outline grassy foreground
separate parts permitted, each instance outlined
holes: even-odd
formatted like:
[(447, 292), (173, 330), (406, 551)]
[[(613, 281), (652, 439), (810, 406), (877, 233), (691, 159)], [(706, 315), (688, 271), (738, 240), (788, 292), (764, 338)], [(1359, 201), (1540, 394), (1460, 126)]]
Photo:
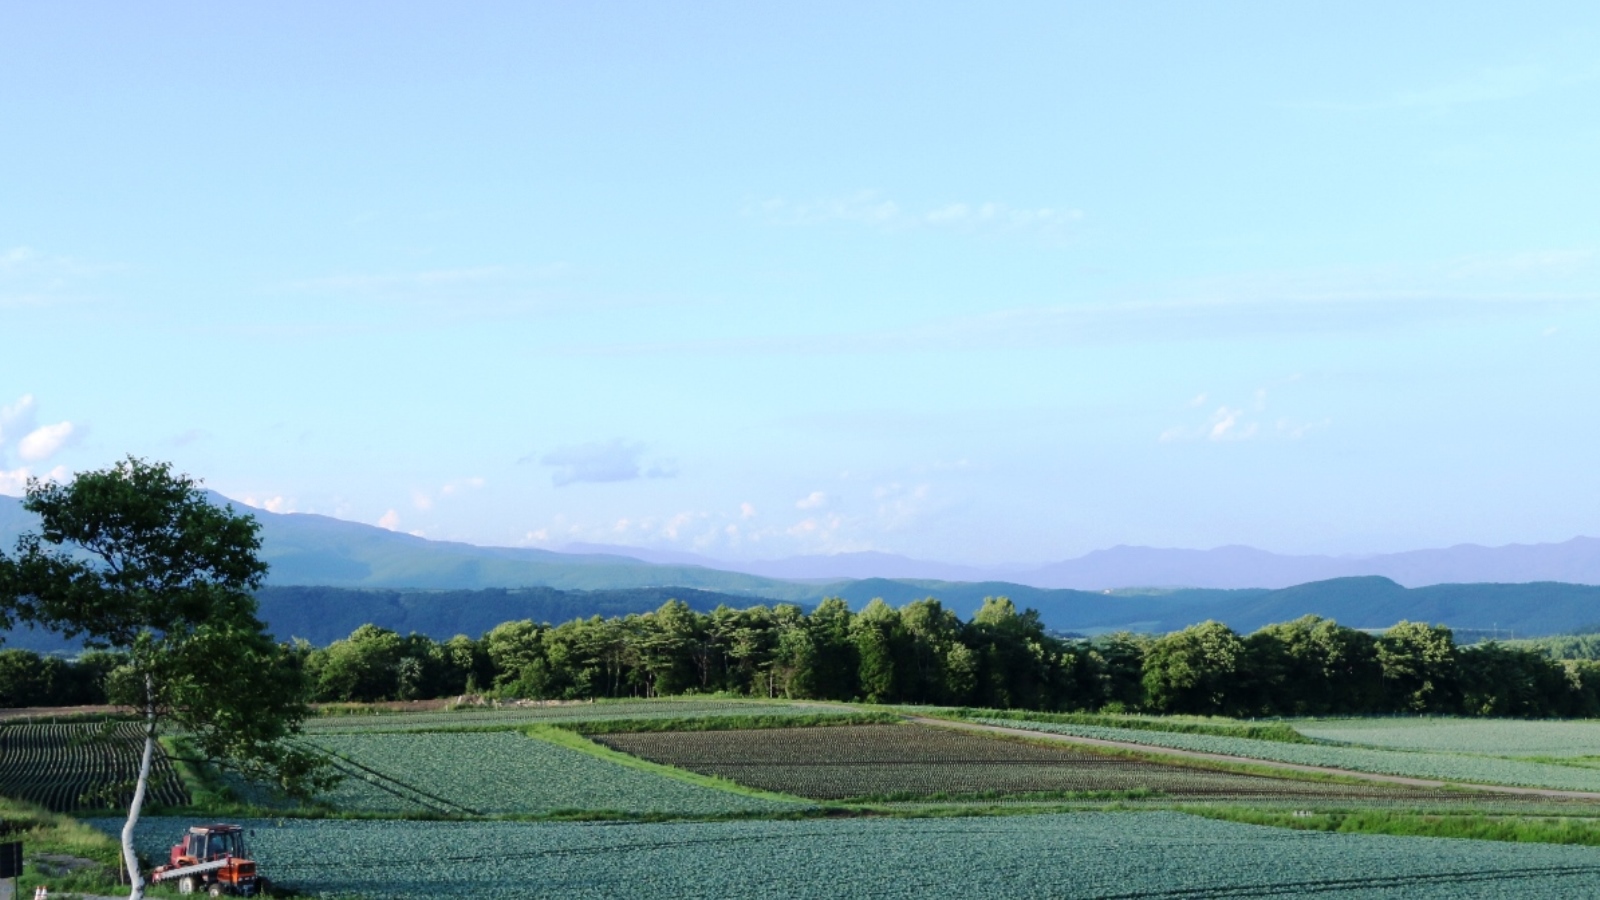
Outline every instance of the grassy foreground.
[(22, 841), (24, 849), (24, 872), (17, 885), (18, 897), (29, 896), (41, 885), (48, 886), (53, 897), (63, 892), (116, 894), (128, 890), (118, 884), (121, 871), (121, 847), (114, 838), (66, 815), (49, 812), (40, 807), (0, 796), (0, 842)]

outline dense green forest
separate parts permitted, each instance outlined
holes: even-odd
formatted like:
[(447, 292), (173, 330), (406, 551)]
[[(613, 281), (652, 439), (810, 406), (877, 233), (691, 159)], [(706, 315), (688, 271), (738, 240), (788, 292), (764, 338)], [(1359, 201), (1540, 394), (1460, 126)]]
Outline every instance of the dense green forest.
[[(1247, 716), (1416, 713), (1535, 717), (1600, 716), (1600, 662), (1552, 659), (1539, 649), (1493, 643), (1458, 647), (1449, 628), (1404, 621), (1377, 636), (1310, 615), (1243, 635), (1213, 621), (1157, 637), (1123, 632), (1084, 640), (1051, 637), (1033, 610), (1019, 612), (1006, 598), (991, 598), (966, 622), (931, 597), (893, 608), (879, 600), (854, 613), (842, 599), (826, 600), (809, 613), (789, 604), (698, 612), (674, 599), (647, 613), (570, 620), (555, 626), (525, 620), (503, 623), (476, 639), (461, 635), (445, 641), (366, 625), (323, 648), (296, 641), (297, 654), (322, 702), (436, 698), (476, 692), (502, 698), (583, 699), (727, 692), (756, 696), (1057, 710), (1109, 710)], [(0, 706), (67, 705), (102, 701), (105, 676), (117, 662), (105, 654), (88, 654), (75, 663), (14, 649), (0, 651)]]
[(1516, 649), (1537, 652), (1553, 660), (1600, 660), (1600, 633), (1573, 633), (1542, 638), (1507, 641), (1505, 645)]

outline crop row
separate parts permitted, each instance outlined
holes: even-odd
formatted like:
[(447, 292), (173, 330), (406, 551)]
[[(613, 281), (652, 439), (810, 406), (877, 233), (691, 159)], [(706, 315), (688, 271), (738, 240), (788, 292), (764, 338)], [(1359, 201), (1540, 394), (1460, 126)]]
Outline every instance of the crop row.
[(1036, 731), (1298, 764), (1336, 768), (1354, 771), (1468, 783), (1493, 784), (1581, 791), (1600, 791), (1600, 771), (1521, 760), (1461, 754), (1380, 749), (1316, 744), (1296, 744), (1248, 739), (994, 718), (974, 720), (981, 723)]
[(1431, 718), (1304, 719), (1289, 722), (1301, 734), (1320, 740), (1398, 749), (1504, 756), (1576, 757), (1600, 754), (1600, 722), (1561, 720), (1459, 719), (1461, 718)]
[(704, 716), (755, 716), (851, 714), (851, 710), (780, 702), (668, 700), (603, 703), (586, 703), (540, 706), (317, 717), (306, 721), (303, 727), (308, 734), (423, 731), (502, 727), (510, 730), (522, 725), (545, 723), (680, 718)]
[[(309, 896), (358, 895), (378, 900), (465, 896), (486, 900), (537, 896), (661, 900), (692, 897), (878, 898), (1183, 898), (1324, 895), (1343, 897), (1478, 900), (1482, 898), (1564, 898), (1600, 895), (1600, 852), (1593, 848), (1275, 830), (1158, 811), (983, 818), (915, 819), (876, 818), (605, 825), (562, 823), (308, 820), (244, 821), (256, 834), (252, 847), (264, 874)], [(159, 856), (188, 820), (156, 819), (142, 825), (137, 841), (145, 855)], [(105, 819), (94, 824), (114, 834), (121, 821)]]
[(1351, 785), (1236, 774), (1134, 760), (1062, 747), (1047, 746), (942, 728), (913, 725), (868, 725), (825, 728), (770, 729), (745, 731), (634, 733), (596, 736), (598, 742), (645, 759), (727, 779), (753, 787), (821, 800), (890, 796), (1064, 794), (1155, 792), (1173, 798), (1395, 799), (1437, 797), (1439, 792), (1415, 791), (1379, 785)]
[(540, 814), (571, 810), (642, 814), (708, 815), (793, 809), (793, 804), (756, 798), (691, 783), (620, 764), (513, 732), (471, 732), (465, 733), (359, 734), (320, 734), (306, 742), (330, 754), (346, 773), (345, 781), (321, 798), (337, 809), (348, 811), (407, 813), (429, 811), (453, 814)]
[[(125, 721), (108, 726), (97, 723), (40, 724), (20, 723), (0, 726), (0, 794), (27, 801), (59, 813), (124, 806), (130, 801), (140, 762), (145, 735), (140, 724)], [(158, 745), (152, 764), (150, 801), (165, 805), (188, 805), (189, 797), (171, 764)]]

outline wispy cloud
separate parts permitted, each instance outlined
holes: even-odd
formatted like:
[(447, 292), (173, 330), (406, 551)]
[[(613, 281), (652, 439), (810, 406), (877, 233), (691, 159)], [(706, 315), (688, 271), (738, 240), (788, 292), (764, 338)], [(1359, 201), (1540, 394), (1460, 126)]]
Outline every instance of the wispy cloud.
[(1316, 101), (1294, 104), (1303, 108), (1350, 112), (1411, 109), (1441, 112), (1464, 106), (1520, 100), (1548, 92), (1600, 80), (1600, 68), (1562, 71), (1542, 63), (1490, 66), (1429, 84), (1397, 90), (1387, 96), (1357, 101)]
[(893, 329), (801, 335), (752, 335), (733, 338), (550, 346), (548, 353), (583, 356), (622, 356), (664, 354), (834, 355), (907, 351), (953, 351), (1158, 342), (1185, 342), (1226, 338), (1372, 333), (1497, 318), (1544, 316), (1600, 305), (1600, 294), (1510, 293), (1493, 295), (1424, 291), (1354, 291), (1316, 294), (1244, 295), (1201, 295), (1183, 299), (1090, 303), (1020, 307), (981, 314), (937, 319)]
[(432, 269), (406, 272), (341, 272), (263, 286), (266, 293), (300, 295), (354, 304), (375, 305), (393, 312), (427, 313), (450, 319), (481, 316), (515, 315), (528, 312), (568, 309), (579, 303), (555, 290), (555, 284), (569, 269), (565, 263), (531, 266), (493, 265)]
[(0, 308), (19, 308), (51, 305), (71, 299), (74, 287), (84, 279), (117, 270), (117, 266), (93, 265), (65, 256), (43, 252), (29, 246), (0, 247)]
[(746, 204), (745, 213), (775, 225), (808, 226), (842, 223), (866, 226), (889, 231), (924, 230), (945, 230), (972, 233), (1026, 233), (1059, 237), (1084, 217), (1082, 210), (1050, 207), (1018, 207), (993, 201), (975, 202), (952, 202), (919, 209), (909, 208), (874, 191), (863, 191), (847, 196), (797, 203), (780, 197)]
[(804, 510), (820, 508), (827, 503), (827, 497), (825, 493), (821, 491), (814, 491), (806, 496), (801, 498), (795, 503), (795, 508)]
[(677, 475), (676, 464), (669, 460), (654, 460), (647, 464), (641, 461), (647, 447), (641, 442), (633, 442), (619, 438), (608, 441), (563, 446), (538, 458), (542, 464), (556, 469), (552, 476), (552, 483), (558, 487), (584, 482), (595, 483), (621, 482), (644, 478), (671, 478)]
[(414, 489), (411, 493), (412, 505), (419, 510), (431, 510), (437, 502), (469, 492), (479, 490), (486, 486), (487, 480), (478, 476), (473, 476), (451, 480), (436, 488)]
[(322, 292), (375, 292), (412, 291), (501, 280), (510, 276), (513, 270), (505, 266), (481, 266), (462, 268), (419, 271), (406, 273), (362, 274), (339, 274), (292, 281), (286, 285), (289, 289)]
[[(1268, 408), (1268, 390), (1260, 387), (1254, 393), (1249, 404), (1220, 405), (1201, 422), (1173, 426), (1161, 432), (1157, 439), (1164, 443), (1190, 441), (1232, 442), (1271, 437), (1297, 441), (1312, 432), (1332, 425), (1331, 419), (1311, 421), (1297, 421), (1287, 417), (1279, 417), (1274, 421), (1269, 422), (1266, 415)], [(1191, 409), (1204, 404), (1207, 395), (1203, 393), (1184, 405)]]

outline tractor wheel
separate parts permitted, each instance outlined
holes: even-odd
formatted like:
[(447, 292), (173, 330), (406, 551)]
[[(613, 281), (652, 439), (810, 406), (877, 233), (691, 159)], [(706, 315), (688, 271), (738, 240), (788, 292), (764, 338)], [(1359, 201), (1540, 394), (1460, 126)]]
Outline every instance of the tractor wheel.
[(214, 881), (210, 886), (208, 892), (211, 897), (221, 897), (227, 892), (223, 884)]
[(197, 889), (199, 885), (197, 879), (193, 876), (185, 876), (178, 880), (177, 888), (178, 892), (185, 895), (196, 893)]

